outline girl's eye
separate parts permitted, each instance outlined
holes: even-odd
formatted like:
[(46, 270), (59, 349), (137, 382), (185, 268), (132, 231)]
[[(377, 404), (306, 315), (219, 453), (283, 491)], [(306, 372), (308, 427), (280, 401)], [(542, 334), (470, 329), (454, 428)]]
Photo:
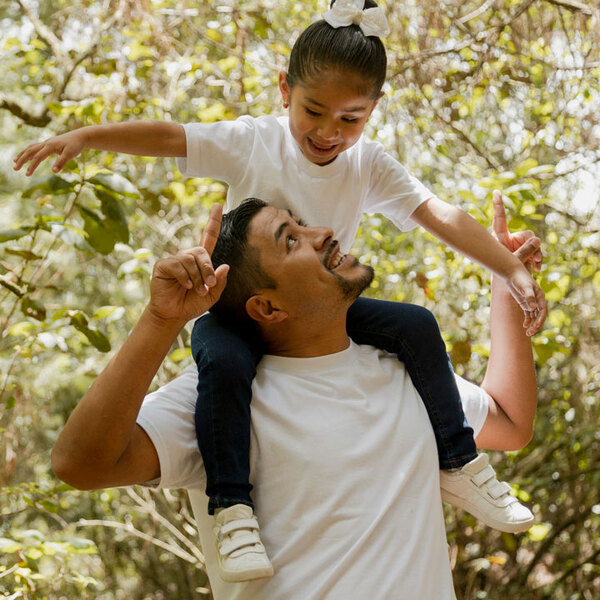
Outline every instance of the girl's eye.
[(344, 116), (343, 121), (349, 123), (354, 123), (358, 121), (358, 119), (357, 118), (345, 117)]
[(317, 112), (310, 109), (311, 108), (306, 107), (305, 109), (308, 115), (312, 116), (316, 116), (316, 117), (320, 116), (320, 113)]

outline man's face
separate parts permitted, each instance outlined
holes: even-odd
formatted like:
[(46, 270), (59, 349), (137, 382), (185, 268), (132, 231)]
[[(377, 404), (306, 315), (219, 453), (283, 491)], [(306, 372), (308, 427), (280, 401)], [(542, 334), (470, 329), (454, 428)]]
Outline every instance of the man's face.
[(277, 284), (276, 293), (283, 302), (286, 310), (297, 314), (308, 313), (316, 317), (315, 311), (346, 310), (350, 305), (373, 280), (373, 269), (358, 262), (354, 256), (342, 254), (338, 243), (333, 237), (333, 230), (323, 227), (308, 227), (285, 210), (266, 206), (255, 216), (250, 225), (248, 242), (259, 251), (261, 265), (265, 271)]

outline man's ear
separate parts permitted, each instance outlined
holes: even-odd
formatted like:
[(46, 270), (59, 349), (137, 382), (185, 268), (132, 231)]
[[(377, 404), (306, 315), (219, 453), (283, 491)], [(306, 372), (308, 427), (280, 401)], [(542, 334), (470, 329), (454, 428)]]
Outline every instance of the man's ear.
[(279, 87), (282, 97), (284, 103), (289, 104), (290, 93), (290, 89), (287, 80), (287, 73), (283, 71), (279, 73)]
[(249, 298), (246, 302), (246, 310), (248, 315), (254, 320), (260, 323), (266, 323), (275, 324), (283, 321), (288, 317), (288, 313), (286, 311), (276, 308), (269, 299), (265, 296), (258, 294)]

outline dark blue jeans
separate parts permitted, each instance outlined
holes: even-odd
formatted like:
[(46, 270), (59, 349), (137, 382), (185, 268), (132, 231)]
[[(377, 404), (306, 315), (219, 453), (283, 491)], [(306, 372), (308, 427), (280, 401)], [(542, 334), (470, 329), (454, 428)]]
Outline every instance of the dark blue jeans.
[[(206, 470), (210, 515), (218, 508), (240, 503), (253, 506), (250, 496), (249, 463), (251, 386), (256, 373), (256, 366), (265, 352), (257, 333), (233, 331), (211, 314), (207, 314), (196, 321), (192, 335), (192, 351), (199, 373), (195, 423), (198, 442)], [(394, 354), (403, 362), (426, 407), (436, 438), (440, 469), (459, 468), (477, 456), (472, 428), (466, 422), (453, 372), (437, 322), (431, 312), (421, 306), (360, 298), (348, 310), (347, 333), (356, 343), (371, 345)]]

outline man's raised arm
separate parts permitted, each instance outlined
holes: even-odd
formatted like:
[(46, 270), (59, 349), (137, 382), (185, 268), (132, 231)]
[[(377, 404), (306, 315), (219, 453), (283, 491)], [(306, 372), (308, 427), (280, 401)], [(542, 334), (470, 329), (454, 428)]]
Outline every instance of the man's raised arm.
[[(479, 447), (497, 450), (516, 450), (525, 446), (532, 437), (534, 417), (537, 404), (537, 386), (531, 340), (524, 332), (522, 324), (523, 315), (521, 310), (502, 281), (494, 276), (492, 283), (492, 293), (490, 322), (491, 332), (490, 356), (485, 376), (481, 386), (492, 398), (487, 419), (475, 442)], [(499, 192), (494, 192), (494, 213), (493, 230), (498, 240), (507, 247), (527, 265), (539, 271), (541, 264), (540, 240), (531, 232), (524, 231), (512, 235), (508, 230), (503, 202)]]
[(142, 403), (153, 378), (180, 331), (187, 322), (205, 312), (217, 301), (225, 286), (228, 266), (222, 264), (215, 272), (210, 258), (219, 234), (221, 219), (221, 205), (214, 205), (203, 238), (202, 245), (157, 262), (153, 270), (150, 301), (125, 343), (92, 385), (70, 416), (53, 449), (52, 466), (58, 477), (76, 488), (90, 489), (142, 483), (160, 476), (157, 454), (149, 438), (135, 422)]

